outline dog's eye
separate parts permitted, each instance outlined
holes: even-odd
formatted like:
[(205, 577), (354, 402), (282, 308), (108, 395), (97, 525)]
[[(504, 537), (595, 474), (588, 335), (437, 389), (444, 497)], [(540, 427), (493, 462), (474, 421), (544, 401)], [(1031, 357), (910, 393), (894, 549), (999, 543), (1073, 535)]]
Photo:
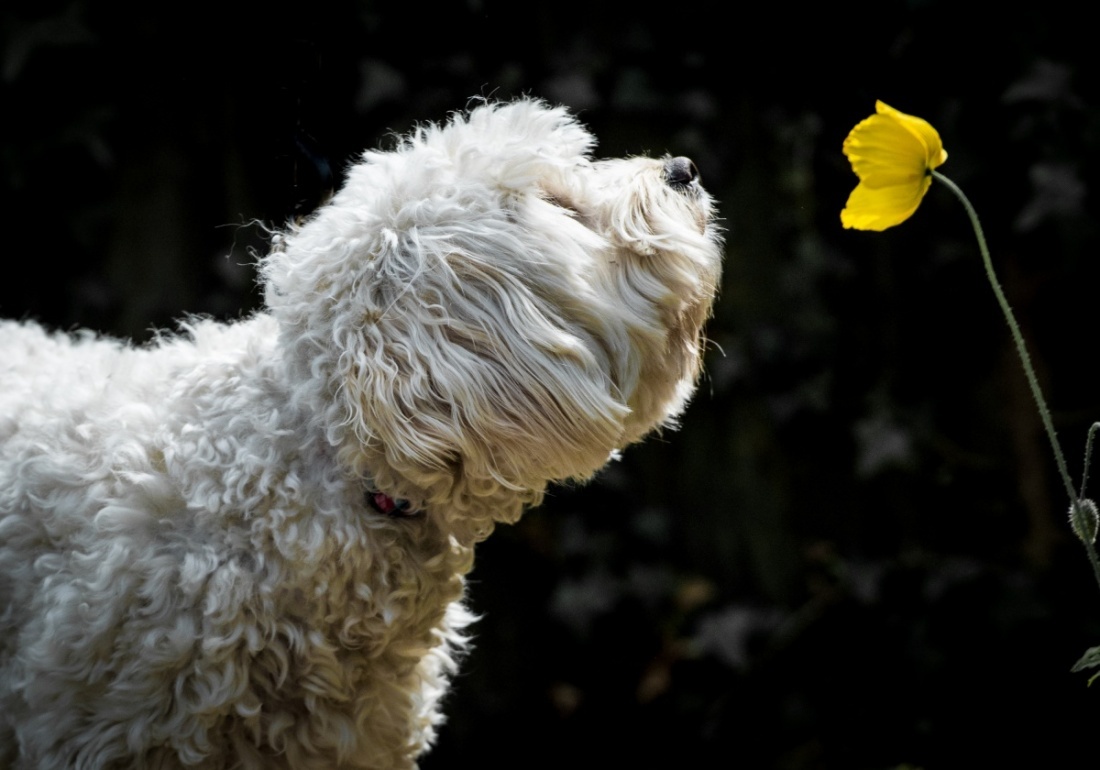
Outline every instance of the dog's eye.
[(671, 186), (678, 189), (687, 188), (699, 180), (699, 174), (697, 168), (691, 159), (682, 156), (669, 159), (665, 162), (664, 173), (666, 182)]
[(550, 203), (574, 214), (578, 214), (579, 213), (575, 207), (571, 203), (560, 197), (552, 194), (547, 194), (544, 199)]

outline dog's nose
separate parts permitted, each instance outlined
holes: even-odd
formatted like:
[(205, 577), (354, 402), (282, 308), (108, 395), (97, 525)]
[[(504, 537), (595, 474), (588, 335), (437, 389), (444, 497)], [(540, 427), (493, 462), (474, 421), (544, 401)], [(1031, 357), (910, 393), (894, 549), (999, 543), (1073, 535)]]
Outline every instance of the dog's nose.
[(667, 183), (675, 187), (685, 187), (698, 180), (699, 176), (697, 168), (691, 159), (682, 156), (669, 159), (665, 164), (664, 172)]

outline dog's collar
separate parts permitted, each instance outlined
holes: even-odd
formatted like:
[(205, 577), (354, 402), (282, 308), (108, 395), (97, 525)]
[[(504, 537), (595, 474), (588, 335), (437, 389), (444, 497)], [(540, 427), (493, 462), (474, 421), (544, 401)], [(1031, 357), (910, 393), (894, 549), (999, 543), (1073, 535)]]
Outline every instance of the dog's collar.
[(376, 490), (368, 490), (366, 494), (367, 501), (371, 508), (379, 513), (390, 517), (397, 518), (412, 516), (418, 512), (412, 508), (410, 501), (403, 499), (396, 499), (383, 492)]

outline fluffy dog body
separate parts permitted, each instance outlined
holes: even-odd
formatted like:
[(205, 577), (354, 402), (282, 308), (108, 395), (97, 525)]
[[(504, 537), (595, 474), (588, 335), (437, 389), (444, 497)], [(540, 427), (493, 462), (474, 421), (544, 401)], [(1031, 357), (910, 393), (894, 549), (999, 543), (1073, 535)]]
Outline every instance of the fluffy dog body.
[(91, 336), (50, 335), (34, 324), (0, 325), (0, 768), (408, 768), (431, 742), (440, 719), (439, 705), (471, 618), (460, 602), (476, 541), (539, 501), (549, 481), (589, 477), (617, 450), (674, 419), (692, 391), (700, 366), (701, 331), (717, 285), (721, 252), (708, 199), (687, 159), (589, 161), (592, 137), (562, 110), (524, 101), (481, 106), (443, 126), (424, 126), (390, 152), (369, 152), (352, 168), (343, 190), (305, 224), (280, 236), (262, 265), (268, 307), (238, 324), (192, 321), (182, 334), (139, 348)]

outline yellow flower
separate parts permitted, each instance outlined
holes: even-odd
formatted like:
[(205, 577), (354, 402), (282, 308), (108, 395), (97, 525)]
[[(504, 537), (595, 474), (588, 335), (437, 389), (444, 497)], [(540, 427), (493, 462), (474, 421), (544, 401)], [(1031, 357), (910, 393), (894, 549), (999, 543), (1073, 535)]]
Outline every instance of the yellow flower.
[(930, 173), (948, 158), (938, 132), (925, 120), (901, 112), (877, 100), (875, 114), (857, 124), (844, 141), (843, 149), (860, 181), (850, 196), (840, 217), (844, 228), (879, 231), (901, 223), (913, 214), (933, 181)]

